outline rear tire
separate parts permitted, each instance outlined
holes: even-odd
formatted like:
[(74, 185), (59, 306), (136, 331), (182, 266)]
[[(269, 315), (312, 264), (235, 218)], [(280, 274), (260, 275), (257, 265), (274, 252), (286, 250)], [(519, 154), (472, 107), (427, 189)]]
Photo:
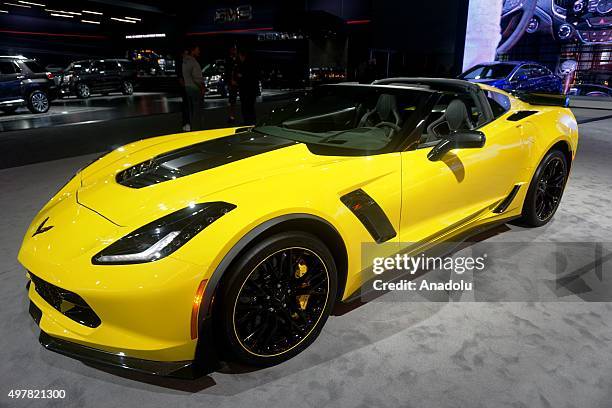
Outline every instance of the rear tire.
[(34, 90), (28, 97), (27, 102), (27, 106), (30, 111), (35, 114), (41, 114), (45, 113), (49, 110), (50, 106), (50, 102), (47, 95), (44, 91), (38, 90)]
[(558, 208), (562, 197), (568, 176), (568, 165), (566, 157), (560, 150), (554, 149), (547, 153), (536, 170), (528, 190), (519, 224), (528, 227), (539, 227), (547, 224), (552, 219)]
[(228, 276), (220, 288), (220, 300), (214, 314), (220, 336), (216, 339), (222, 346), (229, 360), (254, 366), (271, 366), (288, 360), (307, 348), (319, 335), (335, 303), (337, 287), (337, 272), (333, 258), (328, 248), (315, 236), (301, 232), (285, 232), (266, 238), (245, 252), (227, 272)]

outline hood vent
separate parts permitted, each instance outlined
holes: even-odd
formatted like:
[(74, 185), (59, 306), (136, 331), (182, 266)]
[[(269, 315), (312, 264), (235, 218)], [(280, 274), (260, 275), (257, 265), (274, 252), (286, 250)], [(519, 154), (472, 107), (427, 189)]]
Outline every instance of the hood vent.
[(137, 189), (157, 184), (204, 171), (281, 148), (296, 144), (295, 142), (266, 135), (251, 131), (208, 141), (189, 146), (162, 154), (124, 170), (116, 174), (116, 182), (124, 186)]

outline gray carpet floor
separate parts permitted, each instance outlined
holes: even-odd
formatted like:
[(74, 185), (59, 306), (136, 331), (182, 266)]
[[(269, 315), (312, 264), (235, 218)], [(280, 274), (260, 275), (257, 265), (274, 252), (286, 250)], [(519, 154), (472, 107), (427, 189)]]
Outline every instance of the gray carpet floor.
[[(80, 408), (133, 406), (160, 407), (423, 407), (612, 408), (612, 302), (584, 302), (577, 296), (567, 296), (558, 301), (546, 300), (479, 302), (414, 302), (398, 301), (384, 296), (330, 319), (319, 339), (306, 351), (287, 363), (268, 369), (254, 371), (232, 366), (193, 382), (129, 375), (119, 371), (99, 369), (45, 350), (37, 343), (38, 331), (27, 312), (24, 272), (16, 261), (16, 255), (24, 232), (32, 217), (69, 176), (92, 158), (87, 156), (0, 171), (0, 407), (23, 407), (51, 406)], [(513, 226), (486, 240), (487, 244), (546, 242), (612, 242), (612, 119), (581, 125), (581, 147), (563, 202), (553, 222), (541, 229), (529, 230)], [(13, 389), (66, 389), (66, 400), (9, 400), (6, 393)], [(531, 261), (537, 262), (538, 255), (531, 253)], [(612, 273), (603, 277), (609, 283)]]

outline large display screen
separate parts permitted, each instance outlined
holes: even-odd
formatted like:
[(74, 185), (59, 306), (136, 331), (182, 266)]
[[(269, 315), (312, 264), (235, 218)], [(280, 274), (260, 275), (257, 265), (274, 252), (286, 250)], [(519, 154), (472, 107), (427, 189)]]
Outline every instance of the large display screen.
[[(508, 90), (521, 89), (543, 91), (542, 87), (555, 88), (553, 74), (562, 82), (561, 91), (569, 94), (612, 99), (612, 15), (612, 0), (470, 0), (464, 63), (464, 72), (476, 67), (488, 67), (497, 62), (511, 63), (516, 69), (506, 65), (504, 70), (492, 69), (488, 71), (509, 72), (499, 86)], [(547, 85), (541, 85), (545, 76), (549, 77)]]

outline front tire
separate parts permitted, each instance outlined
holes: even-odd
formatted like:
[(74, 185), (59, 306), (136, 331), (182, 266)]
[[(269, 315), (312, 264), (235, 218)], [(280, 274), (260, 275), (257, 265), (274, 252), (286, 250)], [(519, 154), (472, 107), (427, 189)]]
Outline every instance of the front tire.
[(124, 81), (122, 84), (121, 90), (124, 96), (125, 95), (132, 95), (134, 91), (134, 89), (133, 84), (129, 81)]
[(254, 366), (271, 366), (288, 360), (308, 347), (319, 335), (335, 303), (337, 287), (337, 270), (329, 249), (316, 236), (300, 232), (285, 232), (265, 239), (245, 252), (228, 272), (230, 278), (222, 283), (219, 308), (214, 312), (221, 337), (217, 339), (223, 346), (229, 360)]
[(521, 218), (518, 223), (528, 227), (540, 227), (550, 222), (557, 210), (562, 197), (568, 176), (568, 169), (569, 165), (565, 156), (560, 150), (554, 149), (547, 153), (536, 170), (530, 185), (524, 204)]
[(79, 83), (76, 88), (76, 92), (78, 97), (82, 99), (86, 99), (90, 97), (91, 95), (91, 90), (89, 86), (87, 84), (83, 83)]
[(50, 103), (48, 97), (46, 93), (40, 90), (34, 90), (28, 97), (27, 102), (27, 106), (30, 111), (35, 114), (42, 114), (47, 112), (50, 107)]

